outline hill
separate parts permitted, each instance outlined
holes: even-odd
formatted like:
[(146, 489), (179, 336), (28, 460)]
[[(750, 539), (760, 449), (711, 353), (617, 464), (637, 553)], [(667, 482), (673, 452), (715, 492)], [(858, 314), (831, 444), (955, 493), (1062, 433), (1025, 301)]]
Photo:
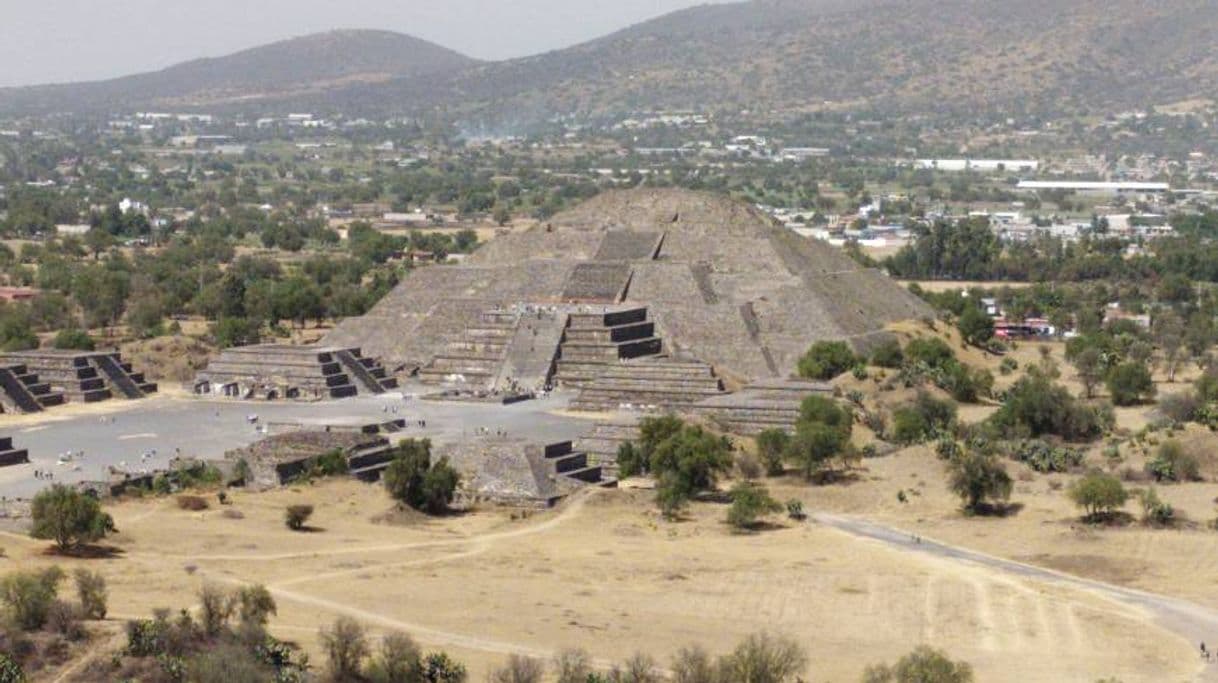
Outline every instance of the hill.
[(372, 83), (455, 71), (477, 65), (476, 60), (431, 43), (402, 34), (372, 30), (341, 30), (286, 40), (221, 57), (194, 60), (154, 72), (97, 82), (0, 89), (0, 108), (11, 111), (88, 111), (149, 108), (168, 106), (187, 107), (299, 97), (354, 83)]
[(529, 58), (477, 66), (446, 79), (425, 78), (351, 89), (337, 95), (371, 108), (395, 106), (407, 93), (422, 94), (428, 104), (461, 108), (471, 120), (505, 123), (567, 112), (598, 113), (670, 108), (791, 112), (826, 107), (872, 109), (883, 112), (1054, 113), (1173, 102), (1212, 92), (1218, 81), (1218, 48), (1210, 38), (1218, 28), (1218, 4), (1204, 0), (1173, 0), (1158, 3), (1130, 0), (754, 0), (737, 4), (701, 6), (667, 15), (585, 44)]
[(1218, 88), (1218, 3), (1206, 0), (910, 0), (755, 0), (731, 4), (702, 6), (676, 12), (571, 48), (504, 62), (480, 63), (421, 41), (390, 33), (340, 32), (289, 41), (220, 59), (193, 62), (156, 73), (93, 84), (0, 90), (0, 111), (104, 110), (161, 104), (276, 107), (380, 115), (407, 114), (439, 107), (468, 124), (505, 129), (567, 113), (592, 115), (661, 109), (767, 112), (776, 117), (825, 108), (873, 111), (881, 114), (1036, 115), (1109, 111), (1207, 97)]

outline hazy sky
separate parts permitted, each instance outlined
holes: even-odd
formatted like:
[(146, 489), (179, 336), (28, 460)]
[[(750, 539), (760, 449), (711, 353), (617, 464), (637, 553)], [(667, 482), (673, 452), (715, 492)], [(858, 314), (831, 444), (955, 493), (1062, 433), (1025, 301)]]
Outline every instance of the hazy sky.
[(193, 58), (220, 55), (272, 41), (337, 28), (378, 28), (412, 34), (481, 59), (499, 59), (541, 52), (574, 44), (670, 11), (704, 3), (711, 0), (0, 0), (0, 86), (99, 79), (156, 69)]

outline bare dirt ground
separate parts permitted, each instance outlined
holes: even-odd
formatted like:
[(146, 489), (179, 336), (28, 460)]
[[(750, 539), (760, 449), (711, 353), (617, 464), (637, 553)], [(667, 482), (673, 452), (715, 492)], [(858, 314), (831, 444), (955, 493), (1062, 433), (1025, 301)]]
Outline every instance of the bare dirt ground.
[[(232, 504), (197, 513), (178, 510), (172, 498), (129, 501), (111, 507), (121, 533), (109, 540), (121, 553), (113, 559), (86, 561), (107, 575), (111, 588), (111, 613), (118, 619), (148, 615), (154, 607), (189, 607), (203, 581), (266, 583), (280, 604), (272, 629), (317, 654), (317, 629), (343, 613), (358, 618), (376, 632), (397, 628), (411, 633), (427, 646), (447, 649), (468, 664), (474, 681), (512, 652), (544, 657), (564, 647), (586, 647), (599, 662), (619, 660), (641, 649), (664, 661), (681, 646), (696, 643), (721, 653), (749, 633), (765, 629), (790, 634), (805, 644), (811, 657), (810, 681), (856, 681), (866, 664), (891, 660), (925, 642), (973, 663), (982, 681), (1091, 681), (1107, 675), (1130, 681), (1190, 680), (1198, 664), (1187, 641), (1148, 622), (1148, 613), (1091, 591), (1052, 584), (977, 565), (907, 551), (812, 522), (783, 522), (757, 535), (733, 535), (723, 522), (724, 507), (710, 502), (694, 505), (687, 520), (672, 525), (656, 519), (649, 492), (598, 490), (527, 518), (499, 509), (393, 526), (372, 521), (391, 506), (382, 490), (346, 480), (317, 485), (262, 494), (236, 493)], [(918, 458), (901, 456), (884, 461), (872, 481), (836, 488), (809, 488), (795, 480), (778, 482), (776, 494), (804, 498), (819, 508), (849, 511), (889, 489)], [(928, 479), (920, 513), (879, 504), (881, 517), (905, 524), (913, 513), (932, 519), (945, 534), (1007, 536), (986, 521), (958, 523), (950, 519), (951, 501), (935, 493), (933, 467), (916, 468)], [(45, 544), (7, 533), (0, 538), (8, 553), (0, 569), (83, 562), (46, 556)], [(290, 533), (281, 522), (285, 504), (315, 503), (314, 533)]]

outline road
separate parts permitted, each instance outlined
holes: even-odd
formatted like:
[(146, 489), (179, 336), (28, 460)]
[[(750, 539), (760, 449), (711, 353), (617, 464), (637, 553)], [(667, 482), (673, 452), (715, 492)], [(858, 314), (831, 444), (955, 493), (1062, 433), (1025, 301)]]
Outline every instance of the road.
[[(1084, 590), (1108, 599), (1145, 610), (1165, 629), (1180, 636), (1195, 647), (1201, 642), (1218, 645), (1218, 612), (1185, 600), (1095, 581), (938, 542), (900, 530), (858, 518), (826, 513), (813, 513), (810, 519), (853, 536), (875, 540), (908, 552), (917, 552), (952, 561), (972, 564), (1018, 577)], [(1199, 660), (1199, 668), (1195, 680), (1201, 682), (1218, 681), (1218, 663), (1207, 665)]]
[[(132, 471), (163, 468), (175, 454), (217, 460), (230, 450), (246, 446), (264, 436), (246, 418), (255, 413), (261, 422), (297, 422), (323, 424), (361, 424), (405, 417), (408, 428), (396, 436), (429, 438), (436, 444), (452, 443), (484, 427), (541, 442), (574, 438), (587, 429), (589, 422), (550, 413), (565, 407), (571, 396), (557, 391), (548, 398), (509, 405), (428, 401), (417, 397), (432, 388), (408, 387), (402, 392), (311, 403), (281, 402), (255, 402), (187, 397), (155, 396), (140, 400), (107, 403), (103, 412), (67, 408), (15, 419), (0, 415), (0, 434), (13, 437), (15, 447), (29, 449), (31, 464), (0, 469), (0, 497), (29, 498), (52, 481), (34, 478), (35, 470), (52, 471), (55, 483), (104, 479), (109, 465)], [(60, 453), (84, 451), (84, 458), (65, 465), (57, 464)], [(155, 451), (156, 455), (145, 462), (140, 456)]]

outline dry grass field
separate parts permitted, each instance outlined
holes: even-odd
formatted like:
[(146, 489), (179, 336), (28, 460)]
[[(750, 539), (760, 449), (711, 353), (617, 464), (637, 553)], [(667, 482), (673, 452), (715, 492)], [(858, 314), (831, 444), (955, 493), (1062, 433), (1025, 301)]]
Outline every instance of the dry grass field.
[[(1198, 664), (1187, 641), (1147, 623), (1147, 614), (1094, 594), (1014, 577), (968, 564), (911, 554), (808, 522), (784, 521), (757, 535), (736, 535), (723, 523), (723, 505), (698, 503), (682, 523), (659, 522), (647, 491), (597, 490), (550, 511), (524, 516), (497, 508), (439, 520), (409, 518), (389, 524), (376, 521), (392, 504), (381, 489), (349, 481), (330, 481), (316, 486), (258, 494), (236, 493), (231, 504), (199, 512), (181, 511), (171, 499), (134, 500), (111, 507), (121, 533), (107, 540), (120, 552), (114, 559), (80, 561), (46, 556), (45, 545), (13, 534), (0, 537), (8, 555), (1, 568), (89, 564), (108, 576), (113, 629), (122, 619), (148, 615), (154, 607), (186, 608), (203, 582), (267, 584), (280, 605), (271, 630), (317, 654), (317, 628), (343, 614), (357, 617), (375, 632), (400, 628), (429, 646), (445, 648), (468, 664), (474, 681), (514, 651), (544, 657), (563, 647), (584, 647), (603, 663), (643, 650), (664, 661), (681, 646), (697, 643), (722, 652), (749, 633), (766, 629), (791, 635), (804, 643), (811, 657), (809, 681), (854, 681), (867, 664), (890, 660), (924, 642), (972, 662), (983, 681), (1091, 681), (1106, 675), (1129, 681), (1187, 680)], [(861, 482), (850, 486), (812, 489), (793, 479), (775, 486), (781, 497), (801, 497), (816, 508), (867, 512), (899, 524), (917, 523), (923, 533), (1017, 555), (1060, 552), (1060, 562), (1090, 551), (1067, 551), (1069, 528), (1064, 522), (1046, 532), (1036, 526), (1041, 516), (1062, 517), (1064, 512), (1036, 499), (1014, 519), (959, 521), (940, 487), (936, 463), (911, 453), (878, 462)], [(315, 503), (314, 533), (290, 533), (281, 522), (285, 504)], [(894, 485), (913, 486), (925, 478), (924, 494), (907, 507), (896, 507)], [(1118, 557), (1140, 545), (1131, 541), (1087, 541)]]

